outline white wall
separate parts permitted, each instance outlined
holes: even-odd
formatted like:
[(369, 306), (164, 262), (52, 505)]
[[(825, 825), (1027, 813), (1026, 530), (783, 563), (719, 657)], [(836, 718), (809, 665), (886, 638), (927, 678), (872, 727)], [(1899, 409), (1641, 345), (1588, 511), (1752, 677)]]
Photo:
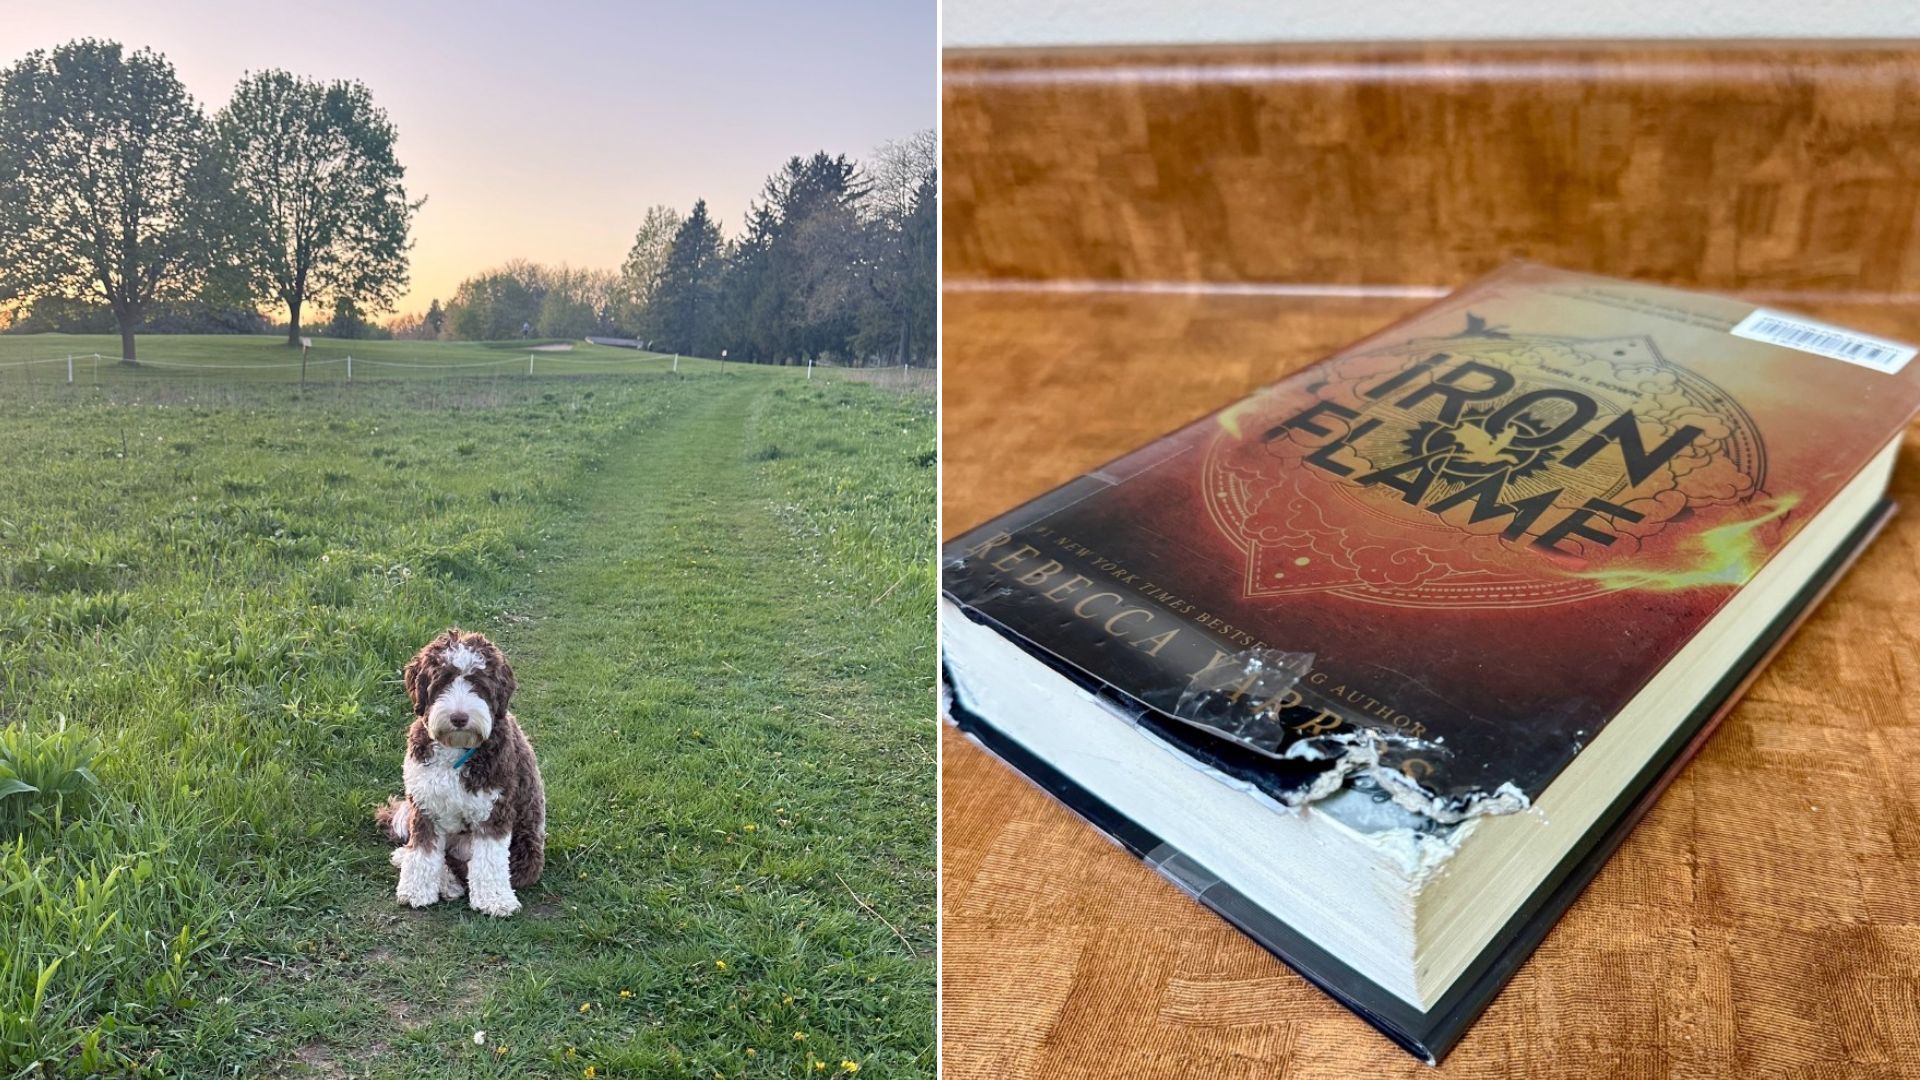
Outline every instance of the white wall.
[(1381, 39), (1753, 38), (1817, 38), (1920, 37), (1920, 6), (1909, 0), (1605, 0), (1576, 3), (1550, 0), (1344, 0), (1290, 3), (1261, 0), (943, 0), (944, 44), (949, 47), (1092, 44), (1235, 42), (1291, 40), (1350, 41)]

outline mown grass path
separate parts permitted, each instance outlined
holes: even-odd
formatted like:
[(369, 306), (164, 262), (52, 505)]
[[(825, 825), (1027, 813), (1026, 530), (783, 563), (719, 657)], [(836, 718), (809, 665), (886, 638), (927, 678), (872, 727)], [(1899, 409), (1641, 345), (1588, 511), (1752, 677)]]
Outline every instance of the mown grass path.
[[(901, 672), (899, 653), (871, 628), (873, 596), (846, 596), (784, 522), (758, 468), (755, 417), (769, 383), (721, 377), (677, 396), (671, 411), (606, 454), (567, 515), (552, 526), (499, 625), (470, 625), (494, 635), (513, 661), (522, 687), (513, 707), (542, 758), (551, 816), (547, 880), (521, 895), (527, 909), (513, 920), (493, 921), (451, 901), (418, 913), (397, 907), (383, 848), (367, 824), (359, 875), (300, 938), (301, 960), (262, 968), (254, 992), (281, 995), (291, 1027), (271, 1041), (296, 1048), (271, 1068), (277, 1075), (688, 1076), (930, 1075), (932, 1071), (933, 710), (930, 673)], [(397, 788), (401, 732), (394, 731), (389, 786)], [(346, 784), (374, 783), (357, 769)]]

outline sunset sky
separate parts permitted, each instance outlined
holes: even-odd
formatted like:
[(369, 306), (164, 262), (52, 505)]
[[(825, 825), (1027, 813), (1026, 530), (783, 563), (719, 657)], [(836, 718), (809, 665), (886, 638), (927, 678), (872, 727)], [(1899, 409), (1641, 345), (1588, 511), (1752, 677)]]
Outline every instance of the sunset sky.
[(936, 125), (936, 16), (934, 0), (782, 3), (470, 3), (351, 2), (305, 7), (218, 1), (158, 5), (74, 0), (59, 5), (0, 0), (0, 66), (77, 37), (100, 37), (163, 52), (209, 115), (223, 104), (243, 72), (276, 67), (316, 79), (351, 78), (364, 82), (396, 124), (409, 195), (429, 198), (415, 221), (412, 283), (398, 310), (423, 310), (431, 298), (447, 299), (464, 276), (513, 257), (599, 268), (619, 265), (647, 206), (664, 202), (684, 211), (701, 196), (732, 237), (767, 175), (791, 156), (822, 149), (865, 159), (878, 143)]

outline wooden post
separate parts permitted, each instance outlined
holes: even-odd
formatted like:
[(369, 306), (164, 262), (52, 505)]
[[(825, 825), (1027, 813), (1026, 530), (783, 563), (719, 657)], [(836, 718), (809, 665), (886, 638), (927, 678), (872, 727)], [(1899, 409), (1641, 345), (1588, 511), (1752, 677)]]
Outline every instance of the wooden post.
[(349, 353), (346, 358), (346, 381), (350, 383), (352, 376), (352, 358)]
[(529, 354), (528, 367), (528, 376), (533, 376), (534, 355), (531, 351)]
[(67, 382), (70, 386), (74, 381), (73, 366), (73, 359), (72, 354), (68, 354), (67, 359)]
[(673, 357), (672, 368), (673, 373), (677, 374), (677, 369), (679, 354), (676, 352)]

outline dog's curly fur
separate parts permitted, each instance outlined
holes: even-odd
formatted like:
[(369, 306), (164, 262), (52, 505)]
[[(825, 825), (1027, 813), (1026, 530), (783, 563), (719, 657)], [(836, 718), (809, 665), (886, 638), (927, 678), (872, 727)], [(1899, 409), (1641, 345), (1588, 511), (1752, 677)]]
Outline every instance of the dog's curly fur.
[[(546, 827), (544, 786), (532, 746), (507, 706), (517, 684), (504, 654), (484, 635), (451, 628), (424, 646), (404, 668), (403, 680), (415, 708), (403, 762), (407, 793), (375, 811), (376, 821), (396, 844), (391, 862), (401, 870), (396, 895), (401, 902), (418, 907), (466, 894), (473, 908), (495, 916), (508, 916), (520, 907), (514, 890), (536, 884), (543, 870)], [(457, 767), (467, 749), (438, 741), (454, 737), (479, 742)]]

